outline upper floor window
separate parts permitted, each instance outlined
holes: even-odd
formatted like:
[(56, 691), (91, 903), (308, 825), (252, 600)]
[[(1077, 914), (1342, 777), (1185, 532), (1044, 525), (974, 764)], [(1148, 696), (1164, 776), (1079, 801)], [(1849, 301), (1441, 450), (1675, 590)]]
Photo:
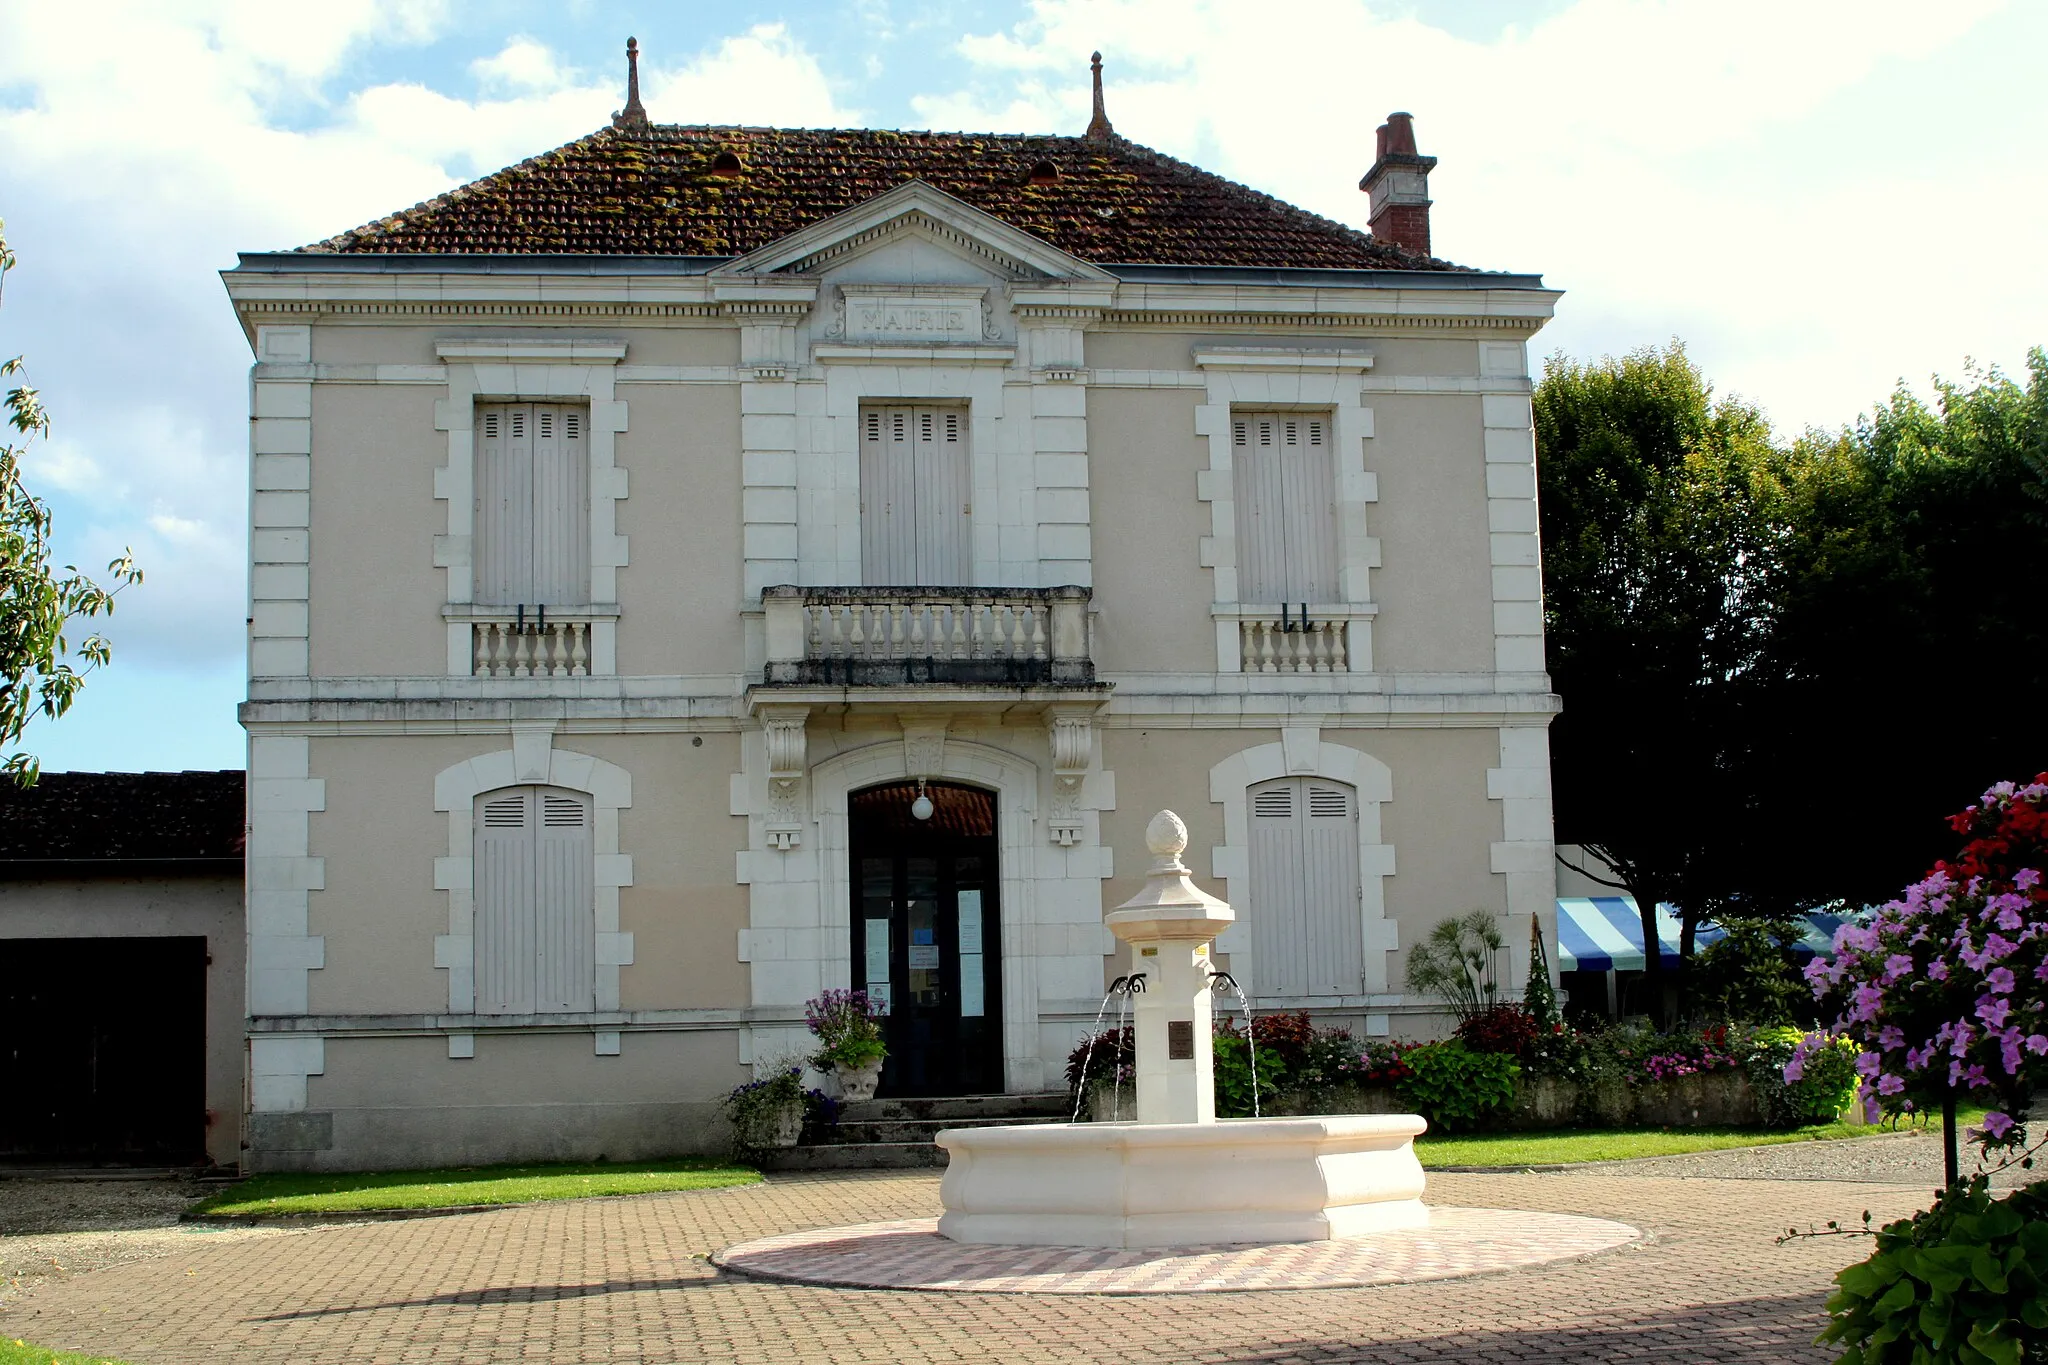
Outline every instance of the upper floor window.
[(475, 1011), (481, 1015), (590, 1011), (594, 1006), (595, 958), (595, 871), (590, 797), (582, 793), (549, 787), (523, 786), (488, 792), (476, 798), (474, 884)]
[(1336, 486), (1330, 418), (1320, 415), (1241, 411), (1232, 413), (1232, 448), (1240, 602), (1258, 604), (1333, 603), (1339, 600)]
[(476, 416), (474, 598), (479, 606), (576, 607), (587, 605), (589, 595), (588, 408), (576, 403), (492, 403), (478, 405)]
[(1253, 981), (1246, 987), (1264, 998), (1355, 994), (1362, 990), (1364, 964), (1358, 811), (1355, 791), (1349, 785), (1324, 779), (1292, 777), (1261, 783), (1250, 791), (1250, 856)]
[(963, 586), (971, 582), (971, 470), (968, 457), (967, 410), (962, 406), (864, 406), (860, 412), (861, 455), (860, 478), (863, 578), (867, 585), (912, 586)]

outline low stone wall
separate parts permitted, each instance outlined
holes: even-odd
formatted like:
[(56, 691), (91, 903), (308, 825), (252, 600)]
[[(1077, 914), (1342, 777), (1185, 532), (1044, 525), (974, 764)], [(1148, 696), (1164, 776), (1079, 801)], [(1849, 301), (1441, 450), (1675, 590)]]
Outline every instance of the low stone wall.
[[(1749, 1077), (1738, 1071), (1722, 1071), (1633, 1086), (1619, 1080), (1590, 1087), (1562, 1077), (1519, 1076), (1513, 1098), (1482, 1125), (1489, 1130), (1534, 1130), (1573, 1127), (1684, 1127), (1753, 1126), (1763, 1121)], [(1348, 1087), (1322, 1092), (1287, 1091), (1261, 1097), (1261, 1113), (1268, 1116), (1400, 1113), (1408, 1109), (1389, 1087)]]

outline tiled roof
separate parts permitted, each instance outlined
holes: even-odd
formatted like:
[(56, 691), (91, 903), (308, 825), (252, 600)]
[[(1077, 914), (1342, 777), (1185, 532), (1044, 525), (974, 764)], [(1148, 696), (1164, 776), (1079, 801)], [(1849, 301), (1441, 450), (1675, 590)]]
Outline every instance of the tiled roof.
[(676, 255), (730, 257), (746, 253), (917, 178), (1086, 261), (1108, 263), (1343, 269), (1464, 270), (1421, 256), (1123, 139), (863, 130), (810, 130), (656, 125), (637, 130), (606, 129), (339, 236), (300, 249), (308, 252)]
[(244, 849), (244, 772), (237, 770), (135, 773), (45, 772), (35, 786), (25, 789), (0, 779), (0, 861), (89, 860), (241, 859)]

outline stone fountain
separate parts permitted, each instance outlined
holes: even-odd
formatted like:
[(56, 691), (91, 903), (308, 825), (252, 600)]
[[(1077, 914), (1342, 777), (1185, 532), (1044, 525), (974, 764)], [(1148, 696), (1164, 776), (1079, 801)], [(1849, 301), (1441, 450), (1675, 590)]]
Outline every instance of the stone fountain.
[(1195, 887), (1180, 856), (1187, 846), (1187, 830), (1176, 814), (1162, 810), (1146, 829), (1153, 862), (1145, 887), (1105, 918), (1114, 935), (1132, 947), (1134, 973), (1144, 974), (1143, 989), (1132, 994), (1136, 1056), (1136, 1121), (943, 1130), (935, 1140), (951, 1157), (941, 1188), (940, 1234), (959, 1243), (1130, 1248), (1319, 1241), (1429, 1224), (1421, 1197), (1426, 1179), (1411, 1144), (1428, 1126), (1414, 1114), (1218, 1120), (1215, 1116), (1211, 1020), (1213, 939), (1236, 918), (1230, 906)]

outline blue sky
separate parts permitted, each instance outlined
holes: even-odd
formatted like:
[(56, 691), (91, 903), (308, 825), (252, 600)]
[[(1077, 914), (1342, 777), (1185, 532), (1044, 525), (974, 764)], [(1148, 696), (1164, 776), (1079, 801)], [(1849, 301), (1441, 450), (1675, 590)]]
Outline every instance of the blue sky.
[(1360, 226), (1373, 128), (1391, 108), (1413, 110), (1423, 151), (1439, 156), (1433, 219), (1438, 253), (1482, 267), (1539, 271), (1568, 295), (1537, 348), (1592, 356), (1681, 336), (1719, 385), (1760, 402), (1784, 430), (1843, 424), (1903, 380), (1961, 373), (1966, 357), (2016, 370), (2047, 330), (2048, 113), (2035, 69), (2048, 44), (2048, 5), (1994, 1), (1571, 0), (1374, 3), (1370, 0), (1072, 0), (733, 5), (373, 0), (323, 8), (246, 0), (153, 0), (82, 7), (0, 0), (0, 216), (21, 259), (0, 307), (0, 354), (24, 353), (57, 423), (28, 477), (54, 504), (64, 555), (95, 567), (129, 544), (149, 573), (113, 621), (116, 661), (60, 725), (33, 728), (26, 742), (53, 769), (239, 766), (247, 353), (216, 276), (240, 251), (289, 247), (335, 233), (592, 130), (622, 101), (624, 37), (641, 41), (646, 101), (658, 121), (1079, 131), (1087, 119), (1087, 52), (1106, 52), (1110, 112), (1120, 133)]

